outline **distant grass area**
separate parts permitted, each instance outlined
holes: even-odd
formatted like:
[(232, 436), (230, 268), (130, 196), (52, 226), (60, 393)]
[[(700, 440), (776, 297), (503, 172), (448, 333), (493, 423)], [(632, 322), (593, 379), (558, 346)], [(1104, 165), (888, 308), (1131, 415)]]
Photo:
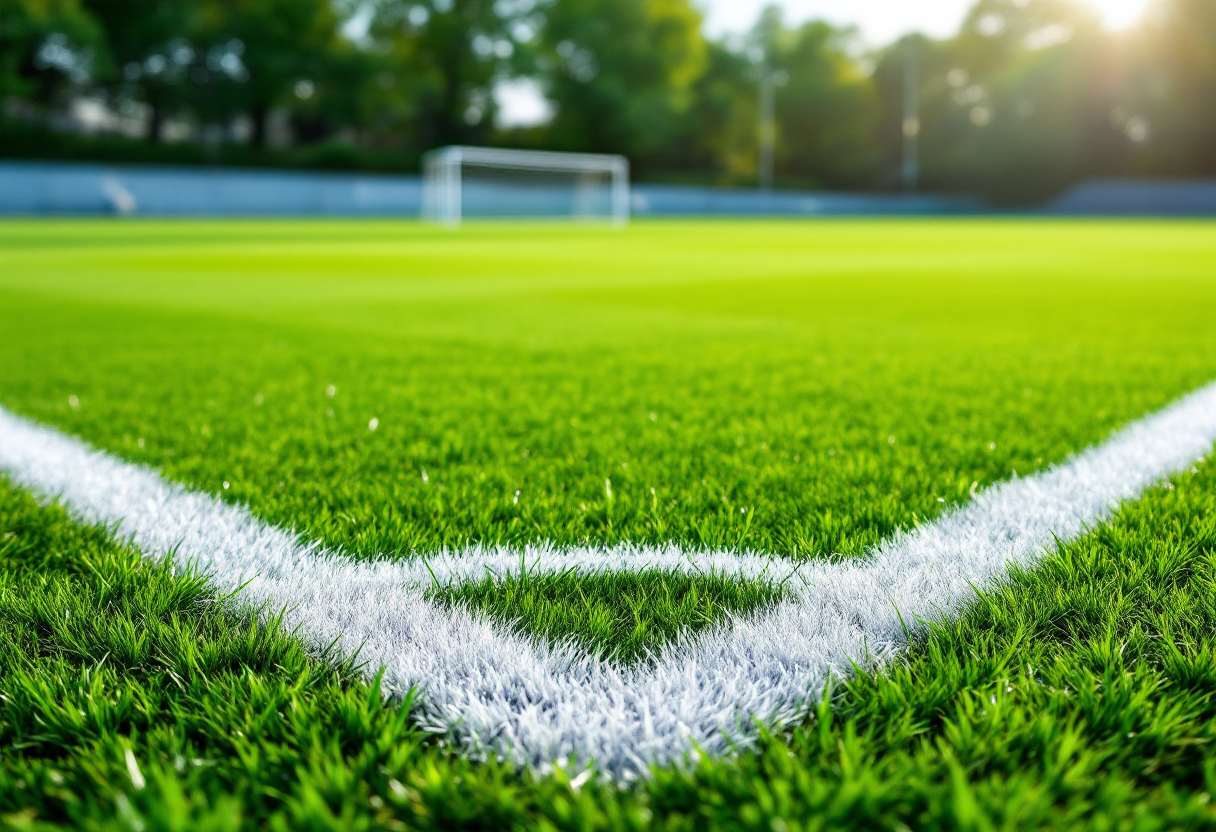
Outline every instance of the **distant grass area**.
[[(404, 556), (472, 543), (661, 543), (751, 549), (795, 558), (852, 554), (967, 499), (972, 488), (1042, 468), (1216, 376), (1216, 237), (1212, 223), (942, 220), (644, 222), (627, 229), (485, 224), (450, 232), (407, 222), (28, 221), (0, 223), (0, 403), (208, 492), (249, 504), (258, 515), (357, 556)], [(504, 616), (529, 631), (631, 658), (730, 609), (763, 603), (760, 585), (693, 597), (683, 588), (596, 577), (567, 585), (465, 589), (459, 600)], [(642, 603), (654, 593), (672, 600), (655, 608)]]
[(473, 226), (454, 233), (405, 222), (12, 222), (0, 224), (0, 402), (192, 485), (249, 505), (263, 517), (362, 556), (430, 551), (470, 542), (661, 543), (747, 548), (798, 557), (854, 552), (966, 498), (971, 487), (1042, 468), (1215, 376), (1216, 238), (1211, 223), (930, 220), (841, 222), (645, 222), (626, 230), (512, 224)]

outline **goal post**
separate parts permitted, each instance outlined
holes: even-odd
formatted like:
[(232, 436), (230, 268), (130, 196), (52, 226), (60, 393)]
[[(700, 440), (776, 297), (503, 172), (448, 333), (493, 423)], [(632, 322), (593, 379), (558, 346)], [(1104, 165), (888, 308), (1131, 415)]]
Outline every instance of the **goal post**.
[(624, 226), (630, 214), (629, 165), (624, 156), (452, 146), (429, 152), (423, 160), (422, 214), (427, 220), (455, 227), (467, 219), (566, 219), (584, 221), (602, 221)]

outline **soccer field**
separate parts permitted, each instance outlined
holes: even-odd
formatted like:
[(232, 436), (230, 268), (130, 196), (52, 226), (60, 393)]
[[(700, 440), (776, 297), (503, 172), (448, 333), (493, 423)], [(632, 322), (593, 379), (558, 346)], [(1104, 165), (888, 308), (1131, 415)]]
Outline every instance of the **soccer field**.
[[(455, 232), (400, 222), (5, 222), (0, 228), (0, 404), (0, 559), (0, 820), (93, 828), (833, 828), (1176, 828), (1216, 824), (1216, 472), (1207, 460), (1216, 418), (1203, 411), (1204, 450), (1151, 465), (1129, 451), (1141, 480), (1097, 479), (1098, 507), (1072, 525), (1004, 515), (998, 538), (1020, 522), (1052, 535), (991, 575), (926, 560), (923, 583), (956, 587), (905, 609), (900, 591), (867, 595), (888, 616), (910, 611), (899, 637), (812, 673), (789, 653), (761, 663), (748, 626), (822, 601), (834, 579), (978, 517), (991, 505), (1052, 504), (1052, 473), (1216, 380), (1216, 227), (1211, 222), (937, 220), (796, 222), (646, 221), (628, 228), (474, 224)], [(629, 705), (633, 687), (604, 688), (625, 715), (604, 720), (562, 692), (569, 679), (649, 680), (674, 662), (694, 684), (687, 713), (731, 715), (682, 728)], [(235, 517), (258, 534), (299, 535), (298, 580), (257, 583), (259, 548), (208, 530)], [(347, 575), (423, 575), (413, 607), (387, 608), (356, 637), (340, 623), (382, 597)], [(395, 659), (398, 640), (441, 641), (418, 616), (487, 640), (435, 647), (425, 664)], [(202, 549), (148, 544), (163, 528), (192, 530), (246, 559), (230, 569)], [(697, 657), (733, 632), (742, 658), (727, 677)], [(535, 689), (504, 645), (558, 673)], [(305, 579), (314, 552), (328, 553), (322, 580)], [(185, 519), (173, 501), (202, 493)]]

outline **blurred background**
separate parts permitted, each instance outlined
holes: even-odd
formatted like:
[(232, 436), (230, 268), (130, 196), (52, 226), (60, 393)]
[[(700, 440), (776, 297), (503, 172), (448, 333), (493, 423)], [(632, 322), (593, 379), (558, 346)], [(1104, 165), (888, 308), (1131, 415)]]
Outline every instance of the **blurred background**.
[(415, 174), (426, 150), (453, 144), (625, 154), (636, 182), (686, 186), (892, 194), (914, 192), (966, 196), (998, 208), (1040, 205), (1091, 179), (1216, 177), (1216, 0), (925, 0), (796, 0), (769, 5), (741, 0), (5, 0), (0, 5), (0, 156), (8, 160), (60, 160)]

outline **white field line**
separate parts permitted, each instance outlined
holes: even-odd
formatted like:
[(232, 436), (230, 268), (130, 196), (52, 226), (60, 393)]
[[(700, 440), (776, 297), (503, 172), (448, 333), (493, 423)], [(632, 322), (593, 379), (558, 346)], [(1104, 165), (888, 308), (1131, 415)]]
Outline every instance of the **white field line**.
[[(1016, 564), (1028, 564), (1110, 516), (1121, 501), (1138, 497), (1147, 486), (1204, 458), (1216, 441), (1216, 384), (1211, 384), (1054, 468), (982, 491), (971, 503), (907, 534), (898, 535), (858, 562), (808, 563), (790, 583), (791, 597), (750, 618), (736, 617), (698, 638), (671, 645), (646, 665), (627, 667), (602, 662), (568, 646), (551, 646), (516, 635), (503, 625), (460, 608), (451, 611), (426, 600), (431, 574), (419, 560), (355, 563), (256, 519), (248, 510), (166, 481), (150, 469), (127, 463), (62, 434), (0, 410), (0, 467), (18, 483), (60, 499), (81, 521), (113, 523), (151, 558), (177, 550), (179, 559), (211, 575), (217, 586), (250, 603), (288, 609), (285, 622), (314, 646), (331, 644), (383, 670), (389, 694), (421, 686), (420, 713), (425, 727), (448, 733), (469, 752), (493, 755), (544, 769), (555, 761), (586, 762), (619, 779), (635, 776), (649, 764), (677, 761), (694, 751), (725, 754), (755, 738), (757, 722), (776, 727), (802, 718), (821, 692), (829, 674), (845, 675), (854, 663), (874, 667), (892, 659), (906, 642), (905, 624), (954, 614)], [(721, 573), (776, 581), (788, 575), (789, 564), (748, 554), (685, 552), (675, 548), (619, 547), (610, 549), (529, 548), (523, 555), (530, 570), (604, 572), (650, 568)], [(521, 553), (477, 548), (429, 560), (439, 580), (449, 584), (480, 578), (487, 567), (500, 572), (518, 571)]]

